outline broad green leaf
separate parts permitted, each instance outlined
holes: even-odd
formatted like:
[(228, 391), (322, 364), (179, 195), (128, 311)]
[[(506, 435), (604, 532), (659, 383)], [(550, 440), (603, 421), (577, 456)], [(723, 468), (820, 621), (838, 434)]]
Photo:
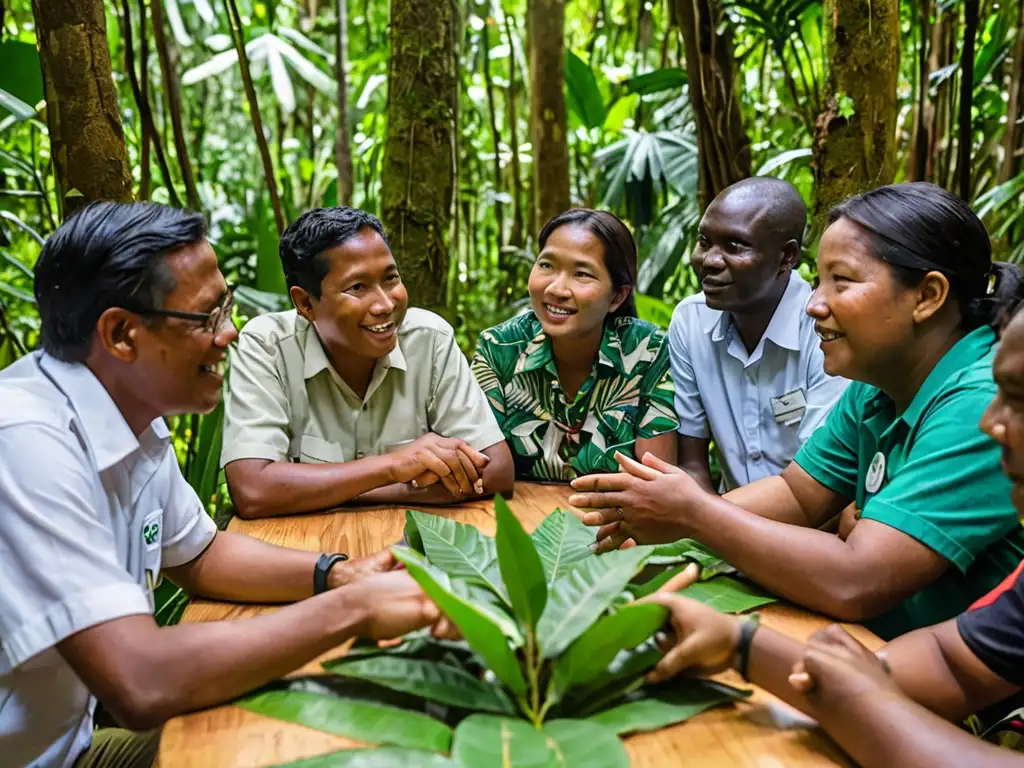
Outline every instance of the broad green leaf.
[(523, 720), (484, 715), (472, 715), (461, 722), (456, 730), (452, 750), (452, 757), (459, 765), (516, 768), (628, 768), (629, 760), (621, 741), (609, 730), (584, 720), (555, 720), (544, 724), (542, 731)]
[(369, 743), (384, 744), (447, 752), (451, 746), (452, 731), (444, 724), (424, 714), (403, 710), (398, 708), (326, 695), (296, 691), (266, 691), (235, 702), (238, 706), (259, 714)]
[(671, 321), (674, 310), (674, 306), (660, 299), (634, 292), (634, 297), (639, 318), (648, 322), (652, 322), (662, 328), (667, 329)]
[(567, 50), (565, 60), (566, 105), (575, 114), (582, 124), (589, 129), (600, 127), (605, 121), (606, 108), (595, 75), (589, 66), (570, 50)]
[(459, 668), (438, 662), (385, 655), (350, 660), (342, 659), (323, 663), (323, 667), (334, 674), (362, 679), (389, 688), (464, 709), (511, 714), (515, 714), (515, 708), (501, 690)]
[(531, 539), (500, 495), (495, 498), (495, 511), (497, 520), (496, 547), (501, 575), (515, 615), (525, 625), (531, 629), (536, 628), (548, 599), (543, 565)]
[(9, 38), (0, 43), (0, 91), (7, 96), (0, 105), (21, 119), (28, 119), (35, 116), (35, 107), (44, 100), (45, 94), (41, 70), (39, 53), (34, 43)]
[(382, 747), (369, 749), (347, 749), (281, 764), (273, 768), (460, 768), (447, 757), (434, 752), (394, 747)]
[(622, 649), (632, 649), (653, 635), (664, 622), (668, 611), (661, 605), (632, 603), (612, 614), (601, 618), (577, 639), (555, 663), (555, 682), (557, 691), (561, 694), (574, 685), (588, 682), (604, 672)]
[(410, 510), (406, 514), (404, 529), (404, 539), (406, 544), (412, 549), (422, 555), (426, 554), (424, 546), (417, 522), (417, 516), (421, 514)]
[(796, 160), (810, 158), (812, 155), (812, 148), (799, 148), (781, 152), (766, 162), (758, 169), (757, 174), (759, 176), (769, 175), (780, 168)]
[(549, 593), (548, 605), (538, 627), (538, 642), (544, 658), (557, 656), (593, 624), (641, 567), (649, 552), (643, 548), (635, 548), (615, 551), (580, 562), (566, 575), (554, 583)]
[(628, 93), (644, 95), (656, 93), (675, 88), (680, 88), (687, 84), (687, 74), (683, 69), (670, 67), (659, 69), (630, 78), (622, 82)]
[(595, 540), (595, 533), (571, 513), (558, 509), (544, 519), (532, 534), (533, 543), (543, 565), (549, 587), (557, 580), (567, 574), (576, 563), (594, 556), (590, 548)]
[(394, 548), (395, 557), (405, 564), (410, 574), (444, 613), (454, 622), (469, 645), (486, 663), (498, 678), (517, 696), (524, 694), (526, 686), (519, 664), (500, 626), (476, 606), (442, 587), (430, 573), (421, 557), (410, 550)]
[(672, 543), (655, 546), (646, 565), (673, 565), (692, 561), (701, 566), (702, 576), (707, 571), (718, 573), (724, 568), (729, 567), (720, 557), (694, 539), (683, 539)]
[(710, 681), (681, 679), (661, 688), (650, 697), (628, 702), (588, 717), (589, 721), (600, 725), (619, 735), (636, 732), (656, 730), (685, 720), (715, 706), (749, 696), (751, 692), (738, 689)]
[(420, 535), (426, 556), (431, 564), (454, 577), (477, 581), (491, 588), (499, 595), (504, 594), (497, 558), (497, 549), (494, 540), (485, 536), (474, 526), (458, 522), (442, 516), (413, 511), (409, 511), (406, 516), (413, 518)]
[(725, 613), (740, 613), (764, 605), (776, 602), (777, 598), (763, 591), (758, 587), (747, 582), (730, 576), (720, 576), (707, 581), (698, 582), (678, 593), (696, 600)]

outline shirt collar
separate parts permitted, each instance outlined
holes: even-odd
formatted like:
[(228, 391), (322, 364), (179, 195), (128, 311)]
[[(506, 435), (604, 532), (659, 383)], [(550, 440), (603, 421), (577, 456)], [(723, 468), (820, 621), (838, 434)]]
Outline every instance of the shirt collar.
[[(544, 368), (553, 369), (553, 353), (550, 341), (544, 332), (539, 320), (534, 316), (532, 324), (536, 333), (520, 355), (513, 373), (515, 375)], [(619, 325), (614, 321), (605, 325), (599, 349), (597, 363), (608, 367), (619, 373), (624, 372), (623, 353), (620, 337), (616, 330)]]
[[(762, 337), (773, 342), (779, 347), (800, 352), (800, 325), (808, 297), (811, 291), (810, 287), (796, 271), (792, 270), (785, 290)], [(705, 308), (707, 315), (703, 327), (704, 333), (710, 333), (712, 342), (719, 342), (725, 340), (731, 321), (731, 313)]]
[(949, 377), (953, 374), (980, 360), (988, 354), (997, 341), (995, 331), (987, 325), (972, 331), (957, 342), (937, 363), (918, 390), (910, 404), (900, 417), (912, 428), (930, 403), (938, 394)]
[[(307, 331), (304, 346), (304, 368), (303, 375), (305, 380), (309, 380), (321, 372), (332, 367), (317, 333), (311, 323), (300, 315), (297, 315), (297, 323), (300, 329), (304, 326)], [(383, 360), (383, 366), (385, 370), (392, 368), (407, 371), (407, 362), (399, 342), (395, 347)]]
[[(68, 400), (91, 448), (97, 469), (103, 471), (122, 461), (140, 446), (140, 441), (134, 434), (107, 390), (89, 368), (81, 363), (66, 363), (41, 352), (38, 364), (64, 394)], [(149, 429), (157, 440), (164, 441), (169, 440), (169, 430), (163, 418), (157, 418), (150, 424)]]

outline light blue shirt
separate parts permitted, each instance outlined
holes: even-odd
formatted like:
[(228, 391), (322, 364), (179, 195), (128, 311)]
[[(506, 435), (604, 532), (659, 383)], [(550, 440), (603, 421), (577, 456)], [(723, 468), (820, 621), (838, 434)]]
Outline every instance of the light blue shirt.
[[(687, 298), (675, 308), (669, 331), (671, 368), (676, 389), (675, 404), (682, 436), (714, 439), (722, 469), (724, 490), (730, 490), (783, 471), (809, 436), (822, 422), (849, 382), (823, 373), (823, 355), (812, 319), (804, 312), (812, 287), (794, 271), (772, 318), (756, 348), (749, 355), (730, 314), (708, 308), (703, 292)], [(794, 409), (801, 398), (801, 394), (806, 406)]]

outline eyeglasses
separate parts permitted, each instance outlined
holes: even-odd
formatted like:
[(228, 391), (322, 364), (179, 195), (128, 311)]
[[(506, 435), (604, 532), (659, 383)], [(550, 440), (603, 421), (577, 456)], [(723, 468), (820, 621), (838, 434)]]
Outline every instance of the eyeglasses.
[(140, 309), (129, 307), (124, 307), (142, 316), (166, 317), (189, 320), (203, 323), (202, 330), (207, 333), (215, 334), (225, 329), (229, 324), (233, 325), (232, 311), (234, 304), (234, 295), (230, 287), (219, 305), (208, 313), (201, 313), (159, 309)]

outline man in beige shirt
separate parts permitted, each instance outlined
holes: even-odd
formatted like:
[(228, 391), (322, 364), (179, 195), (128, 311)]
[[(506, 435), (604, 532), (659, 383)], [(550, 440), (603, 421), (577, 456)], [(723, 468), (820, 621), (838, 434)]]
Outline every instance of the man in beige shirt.
[(307, 211), (281, 237), (280, 252), (294, 310), (256, 317), (243, 328), (231, 360), (221, 460), (236, 509), (242, 517), (253, 518), (326, 509), (354, 501), (358, 503), (449, 503), (475, 496), (512, 490), (514, 467), (503, 436), (447, 322), (429, 311), (408, 308), (408, 296), (379, 219), (357, 209), (336, 207)]

